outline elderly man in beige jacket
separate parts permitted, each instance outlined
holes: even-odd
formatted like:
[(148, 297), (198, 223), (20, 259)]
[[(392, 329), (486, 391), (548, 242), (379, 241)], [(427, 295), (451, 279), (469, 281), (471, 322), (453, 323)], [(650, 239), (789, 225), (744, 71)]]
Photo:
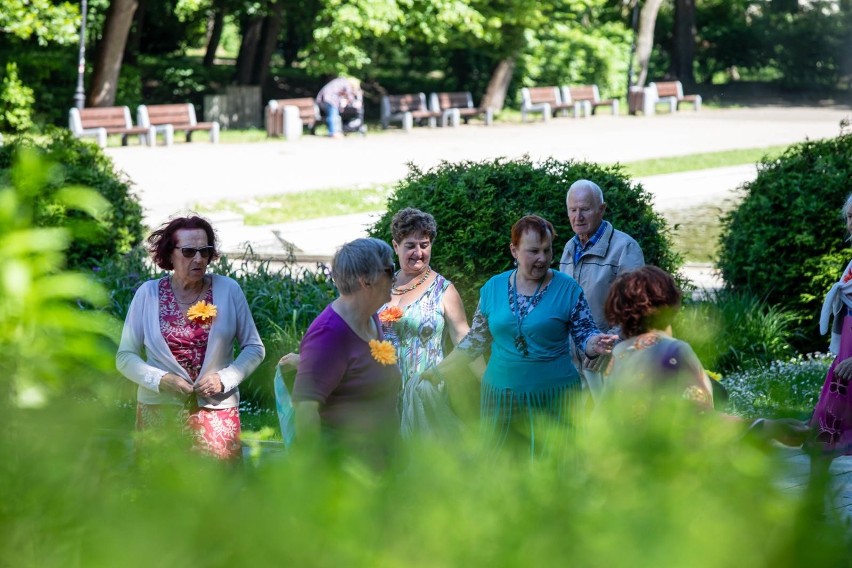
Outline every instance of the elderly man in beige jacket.
[[(560, 270), (574, 278), (581, 286), (595, 321), (603, 334), (618, 334), (618, 330), (607, 321), (604, 312), (604, 304), (612, 283), (618, 275), (644, 265), (644, 256), (637, 242), (624, 232), (616, 230), (609, 222), (603, 220), (606, 206), (601, 188), (590, 180), (578, 180), (571, 185), (566, 196), (567, 212), (575, 236), (566, 243), (560, 263)], [(602, 359), (591, 361), (575, 349), (575, 364), (595, 398), (602, 387), (600, 375)]]

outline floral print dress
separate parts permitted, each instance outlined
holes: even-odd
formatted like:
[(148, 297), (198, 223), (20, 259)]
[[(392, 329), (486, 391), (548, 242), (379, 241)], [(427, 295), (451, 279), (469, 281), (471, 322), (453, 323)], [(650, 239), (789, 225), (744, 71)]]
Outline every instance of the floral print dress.
[[(168, 278), (162, 278), (158, 285), (160, 331), (176, 361), (187, 373), (193, 382), (197, 380), (203, 364), (209, 337), (210, 324), (197, 323), (189, 320), (185, 312), (181, 310), (173, 294)], [(198, 407), (194, 396), (190, 396), (178, 416), (181, 426), (188, 430), (193, 440), (193, 447), (203, 453), (223, 459), (233, 459), (239, 457), (241, 449), (239, 438), (241, 430), (238, 408), (210, 409)], [(161, 405), (137, 404), (137, 427), (141, 430), (162, 426), (166, 419)], [(211, 286), (201, 300), (212, 303), (213, 291)]]
[(852, 316), (848, 308), (843, 318), (839, 350), (837, 356), (830, 367), (811, 421), (811, 426), (814, 432), (814, 439), (809, 441), (808, 445), (830, 455), (852, 455), (852, 396), (849, 381), (835, 375), (835, 368), (839, 363), (852, 356)]

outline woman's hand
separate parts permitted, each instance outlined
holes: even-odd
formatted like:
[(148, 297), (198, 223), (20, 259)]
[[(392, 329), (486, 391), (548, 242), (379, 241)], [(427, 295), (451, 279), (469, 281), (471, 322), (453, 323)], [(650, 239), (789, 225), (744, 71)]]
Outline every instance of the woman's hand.
[(619, 339), (619, 335), (605, 334), (598, 334), (588, 339), (585, 350), (586, 357), (593, 358), (603, 355), (607, 355), (611, 353), (614, 346)]
[(809, 425), (799, 420), (785, 418), (787, 419), (764, 419), (764, 430), (767, 437), (774, 439), (783, 444), (789, 446), (798, 446), (804, 443), (811, 431)]
[(187, 395), (192, 394), (193, 390), (193, 386), (183, 378), (172, 373), (167, 373), (160, 378), (159, 388), (167, 391), (174, 392), (178, 394)]
[(846, 380), (852, 379), (852, 358), (848, 358), (838, 363), (834, 370), (834, 374), (840, 378)]
[(194, 391), (198, 394), (205, 397), (210, 397), (223, 392), (224, 386), (218, 372), (214, 372), (203, 375), (195, 384)]
[(297, 369), (300, 361), (300, 354), (292, 352), (285, 355), (279, 360), (278, 364), (284, 371)]

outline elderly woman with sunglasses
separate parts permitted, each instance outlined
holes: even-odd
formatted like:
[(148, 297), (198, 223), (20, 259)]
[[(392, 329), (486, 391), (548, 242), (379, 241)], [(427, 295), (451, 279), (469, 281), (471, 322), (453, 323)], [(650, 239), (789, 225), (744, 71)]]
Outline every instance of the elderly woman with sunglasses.
[(399, 415), (397, 406), (401, 385), (401, 376), (394, 347), (385, 337), (376, 311), (390, 299), (392, 286), (395, 280), (392, 248), (382, 241), (372, 238), (360, 238), (345, 244), (333, 256), (331, 267), (333, 281), (340, 294), (311, 324), (301, 343), (298, 369), (293, 390), (297, 444), (306, 447), (320, 446), (334, 456), (354, 457), (377, 469), (382, 469), (387, 465), (399, 435)]
[[(196, 216), (175, 218), (152, 233), (147, 240), (154, 263), (172, 274), (144, 283), (137, 291), (128, 311), (116, 360), (118, 370), (137, 385), (137, 429), (142, 431), (161, 428), (175, 422), (192, 435), (193, 447), (207, 454), (223, 459), (234, 459), (240, 456), (239, 384), (263, 361), (265, 351), (242, 290), (234, 280), (224, 276), (207, 273), (208, 263), (218, 257), (213, 228), (207, 220)], [(234, 359), (234, 341), (239, 344), (239, 355)]]

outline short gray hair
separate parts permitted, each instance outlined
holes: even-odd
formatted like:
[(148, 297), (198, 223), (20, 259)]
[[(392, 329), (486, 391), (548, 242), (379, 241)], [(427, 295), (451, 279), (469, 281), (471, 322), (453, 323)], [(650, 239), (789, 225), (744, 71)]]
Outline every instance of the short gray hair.
[(845, 223), (850, 210), (852, 207), (852, 193), (848, 195), (846, 200), (841, 210), (841, 217)]
[(331, 263), (331, 271), (333, 281), (340, 294), (350, 294), (355, 292), (361, 287), (360, 278), (374, 283), (381, 276), (387, 267), (393, 267), (393, 250), (386, 242), (373, 238), (359, 238), (342, 245), (336, 252)]
[(598, 200), (599, 204), (604, 204), (604, 198), (602, 190), (597, 184), (589, 180), (581, 179), (576, 181), (570, 186), (566, 195), (566, 200), (571, 191), (584, 189), (594, 193)]

